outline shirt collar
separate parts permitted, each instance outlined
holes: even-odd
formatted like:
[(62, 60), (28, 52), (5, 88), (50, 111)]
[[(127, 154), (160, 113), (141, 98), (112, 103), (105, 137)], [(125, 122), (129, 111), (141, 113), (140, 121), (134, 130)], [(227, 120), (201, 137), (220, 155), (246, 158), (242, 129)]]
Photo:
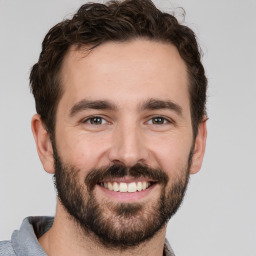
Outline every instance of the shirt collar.
[[(17, 256), (30, 256), (34, 255), (41, 256), (47, 256), (47, 255), (38, 242), (38, 238), (50, 229), (53, 223), (54, 217), (39, 216), (41, 217), (29, 217), (24, 219), (20, 229), (13, 232), (12, 237), (12, 242), (13, 248)], [(168, 241), (165, 239), (164, 252), (164, 256), (175, 256), (173, 251)]]

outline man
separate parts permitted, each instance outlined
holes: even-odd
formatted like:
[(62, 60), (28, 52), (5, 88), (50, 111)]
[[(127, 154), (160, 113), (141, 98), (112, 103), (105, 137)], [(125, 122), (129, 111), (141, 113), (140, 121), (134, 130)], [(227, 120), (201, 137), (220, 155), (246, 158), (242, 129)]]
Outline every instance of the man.
[(35, 98), (37, 114), (32, 117), (32, 129), (40, 159), (46, 172), (54, 174), (58, 197), (55, 217), (30, 217), (25, 219), (20, 230), (13, 233), (11, 241), (1, 242), (0, 247), (0, 255), (134, 255), (175, 255), (165, 238), (167, 222), (180, 206), (187, 186), (189, 175), (198, 172), (201, 166), (205, 149), (206, 133), (206, 114), (205, 107), (207, 82), (194, 33), (188, 28), (179, 24), (172, 15), (160, 12), (150, 0), (109, 1), (106, 5), (93, 3), (83, 5), (73, 17), (54, 26), (45, 37), (38, 63), (33, 66), (30, 76), (31, 89)]

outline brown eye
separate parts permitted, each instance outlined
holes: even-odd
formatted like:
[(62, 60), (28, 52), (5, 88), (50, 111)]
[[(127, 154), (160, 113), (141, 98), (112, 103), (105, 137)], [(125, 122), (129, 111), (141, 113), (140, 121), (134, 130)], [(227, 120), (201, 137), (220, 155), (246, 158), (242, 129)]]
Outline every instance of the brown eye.
[(85, 120), (84, 123), (87, 123), (93, 125), (101, 125), (106, 123), (106, 120), (99, 116), (95, 116), (91, 117)]
[(90, 123), (95, 125), (99, 125), (102, 124), (102, 118), (98, 117), (94, 117), (90, 119)]
[(152, 119), (152, 124), (154, 124), (159, 125), (168, 123), (168, 120), (166, 118), (162, 117), (155, 117), (153, 118)]

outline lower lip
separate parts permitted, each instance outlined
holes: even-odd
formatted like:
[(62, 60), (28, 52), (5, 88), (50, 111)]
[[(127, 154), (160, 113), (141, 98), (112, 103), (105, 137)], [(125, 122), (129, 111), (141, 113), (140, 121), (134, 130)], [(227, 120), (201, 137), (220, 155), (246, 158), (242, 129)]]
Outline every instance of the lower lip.
[(125, 192), (117, 192), (106, 189), (106, 188), (99, 185), (96, 186), (105, 194), (109, 197), (121, 202), (127, 202), (136, 201), (144, 198), (148, 196), (151, 191), (155, 188), (157, 184), (155, 183), (148, 188), (142, 191), (132, 192), (133, 193)]

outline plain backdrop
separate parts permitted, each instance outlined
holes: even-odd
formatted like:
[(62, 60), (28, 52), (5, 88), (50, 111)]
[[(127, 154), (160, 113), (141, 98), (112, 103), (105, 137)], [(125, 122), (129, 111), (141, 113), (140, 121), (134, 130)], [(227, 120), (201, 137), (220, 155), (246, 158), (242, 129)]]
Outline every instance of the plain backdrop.
[[(201, 47), (204, 53), (203, 60), (209, 81), (208, 102), (208, 136), (207, 149), (202, 170), (197, 174), (192, 176), (184, 202), (178, 212), (171, 220), (168, 226), (167, 236), (177, 256), (256, 256), (256, 170), (255, 166), (256, 152), (256, 62), (256, 0), (192, 0), (154, 1), (159, 8), (169, 12), (176, 10), (178, 17), (181, 10), (176, 7), (182, 7), (186, 10), (185, 24), (192, 28), (198, 36)], [(0, 240), (10, 239), (12, 231), (18, 229), (24, 217), (34, 215), (54, 215), (55, 210), (56, 196), (51, 175), (45, 173), (38, 158), (30, 127), (30, 120), (35, 111), (33, 98), (30, 93), (28, 79), (31, 66), (37, 61), (41, 48), (41, 42), (49, 29), (64, 18), (70, 17), (84, 1), (74, 0), (0, 0)]]

